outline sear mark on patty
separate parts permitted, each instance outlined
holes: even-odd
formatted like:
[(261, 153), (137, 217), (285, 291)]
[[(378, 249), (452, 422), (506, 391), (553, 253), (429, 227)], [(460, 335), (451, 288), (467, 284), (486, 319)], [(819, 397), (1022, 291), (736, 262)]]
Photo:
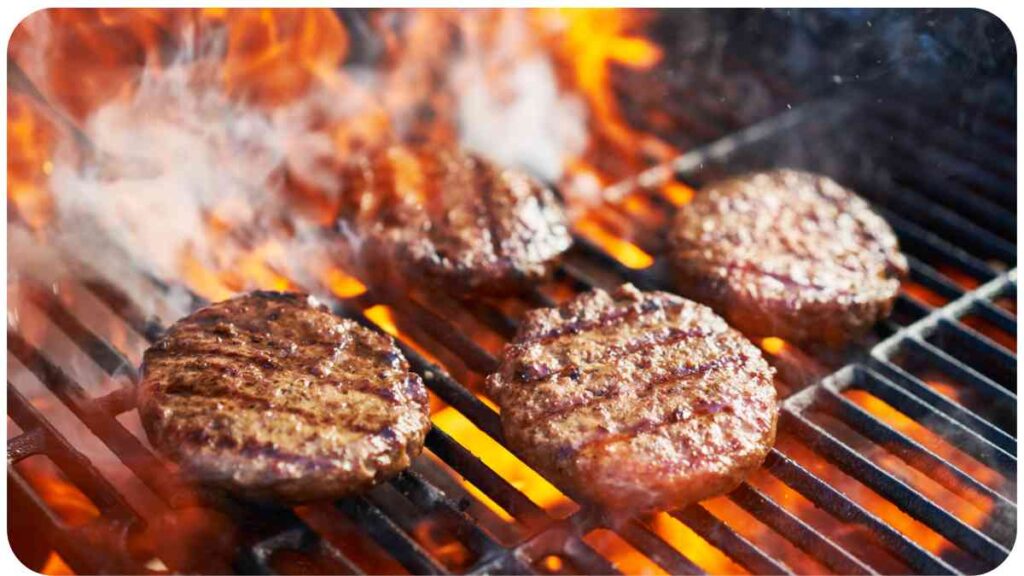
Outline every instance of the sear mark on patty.
[(486, 389), (500, 406), (504, 436), (517, 455), (575, 495), (612, 509), (642, 510), (678, 507), (731, 490), (760, 465), (774, 441), (778, 410), (772, 370), (754, 346), (707, 307), (668, 293), (640, 291), (626, 284), (611, 293), (600, 290), (585, 293), (557, 308), (533, 310), (524, 320), (515, 339), (506, 347), (498, 372), (487, 378)]
[(152, 445), (180, 465), (184, 474), (200, 483), (248, 498), (295, 502), (338, 497), (365, 489), (407, 467), (421, 449), (429, 426), (427, 390), (389, 337), (336, 316), (309, 296), (289, 293), (255, 292), (207, 306), (174, 324), (144, 355), (139, 393), (140, 416)]
[[(454, 147), (394, 146), (377, 149), (351, 159), (342, 170), (338, 220), (364, 240), (362, 255), (370, 272), (391, 269), (403, 271), (397, 281), (424, 280), (430, 285), (463, 294), (502, 295), (520, 292), (546, 277), (571, 243), (567, 217), (552, 190), (522, 172), (499, 168), (483, 158)], [(377, 282), (395, 281), (385, 274)]]
[(753, 336), (776, 336), (802, 344), (823, 344), (836, 347), (862, 336), (878, 321), (889, 314), (908, 268), (892, 229), (861, 198), (827, 177), (792, 170), (779, 170), (731, 178), (706, 187), (677, 216), (671, 235), (674, 263), (681, 293), (711, 306), (741, 331)]

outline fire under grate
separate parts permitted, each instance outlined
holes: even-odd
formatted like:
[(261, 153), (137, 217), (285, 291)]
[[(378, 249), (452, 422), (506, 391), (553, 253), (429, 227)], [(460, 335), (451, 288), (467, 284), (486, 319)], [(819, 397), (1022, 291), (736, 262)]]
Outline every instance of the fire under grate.
[[(364, 496), (338, 501), (326, 511), (261, 508), (184, 487), (121, 417), (134, 411), (132, 385), (138, 376), (128, 354), (73, 313), (64, 294), (39, 285), (28, 290), (26, 299), (118, 387), (99, 396), (15, 327), (8, 326), (8, 356), (25, 369), (168, 510), (209, 509), (237, 526), (238, 538), (227, 552), (215, 546), (180, 558), (134, 536), (153, 529), (149, 515), (127, 499), (81, 450), (81, 439), (67, 436), (18, 386), (8, 381), (9, 417), (22, 432), (8, 441), (11, 508), (77, 572), (378, 573), (403, 569), (413, 573), (611, 573), (631, 571), (637, 558), (670, 573), (701, 573), (720, 567), (757, 573), (804, 573), (816, 567), (839, 573), (981, 573), (999, 564), (1013, 544), (1016, 527), (1016, 355), (998, 340), (1016, 341), (1016, 315), (1004, 301), (1016, 297), (1014, 127), (994, 117), (979, 130), (1002, 135), (968, 147), (956, 125), (942, 120), (942, 104), (907, 115), (900, 104), (849, 93), (842, 98), (810, 102), (742, 130), (727, 126), (729, 135), (616, 187), (624, 195), (637, 195), (664, 216), (686, 206), (667, 199), (665, 182), (692, 188), (723, 175), (773, 165), (802, 167), (830, 174), (863, 193), (895, 229), (911, 263), (911, 281), (898, 300), (893, 317), (880, 325), (865, 345), (838, 353), (762, 345), (780, 372), (784, 402), (779, 442), (760, 473), (726, 497), (651, 517), (614, 521), (581, 504), (548, 509), (489, 464), (480, 450), (435, 424), (414, 467)], [(478, 396), (473, 383), (497, 365), (493, 350), (480, 335), (499, 343), (515, 333), (515, 315), (493, 303), (365, 292), (354, 296), (331, 294), (331, 286), (300, 286), (322, 296), (337, 313), (377, 329), (381, 307), (401, 335), (403, 351), (439, 402), (497, 445), (503, 444), (497, 412)], [(652, 267), (635, 270), (582, 234), (552, 283), (570, 293), (630, 280), (643, 288), (670, 289), (654, 230), (616, 204), (601, 223), (656, 258)], [(56, 513), (19, 470), (19, 462), (45, 455), (99, 512), (89, 522), (73, 526)], [(161, 334), (161, 321), (144, 315), (114, 283), (83, 279), (81, 288), (149, 342)], [(554, 304), (565, 297), (540, 287), (519, 302), (520, 308)], [(865, 141), (881, 137), (884, 153), (860, 154)], [(312, 519), (320, 515), (338, 521), (341, 538)], [(179, 290), (138, 271), (154, 291)], [(935, 158), (951, 173), (934, 172)], [(879, 163), (889, 153), (900, 161)], [(192, 309), (204, 302), (191, 294)]]

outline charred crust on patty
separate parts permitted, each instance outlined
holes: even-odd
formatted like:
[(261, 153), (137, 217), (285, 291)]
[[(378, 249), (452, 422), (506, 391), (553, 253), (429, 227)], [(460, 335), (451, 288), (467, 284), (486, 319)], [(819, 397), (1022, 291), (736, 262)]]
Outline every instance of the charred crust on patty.
[(629, 284), (610, 292), (596, 290), (580, 295), (559, 307), (528, 312), (514, 340), (506, 346), (499, 370), (486, 379), (486, 390), (501, 408), (502, 431), (512, 451), (574, 495), (609, 509), (643, 510), (682, 506), (730, 490), (761, 463), (774, 441), (778, 411), (772, 371), (758, 349), (707, 307), (664, 292), (642, 292)]
[(338, 497), (362, 491), (406, 468), (421, 450), (429, 426), (427, 393), (419, 376), (409, 371), (409, 366), (391, 338), (333, 314), (324, 306), (305, 294), (260, 291), (212, 304), (175, 323), (144, 355), (138, 392), (140, 416), (151, 444), (179, 466), (184, 475), (195, 482), (245, 498), (291, 503)]
[[(566, 216), (553, 190), (522, 172), (498, 167), (482, 157), (454, 147), (394, 146), (376, 149), (349, 159), (342, 171), (338, 220), (364, 241), (361, 254), (371, 271), (387, 268), (402, 270), (398, 280), (420, 282), (463, 295), (505, 295), (521, 292), (547, 277), (572, 241)], [(391, 275), (378, 280), (387, 284), (395, 280)]]
[(750, 336), (776, 336), (796, 343), (839, 347), (862, 336), (879, 320), (889, 315), (908, 267), (892, 229), (859, 196), (825, 176), (785, 169), (734, 177), (705, 187), (678, 214), (669, 236), (680, 293), (711, 306), (735, 326)]

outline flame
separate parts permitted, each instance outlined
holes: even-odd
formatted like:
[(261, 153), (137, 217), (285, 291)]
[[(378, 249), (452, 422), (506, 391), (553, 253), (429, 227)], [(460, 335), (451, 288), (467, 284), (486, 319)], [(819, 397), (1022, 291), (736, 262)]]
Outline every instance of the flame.
[(600, 554), (612, 562), (615, 567), (624, 574), (635, 575), (666, 575), (667, 572), (615, 533), (602, 527), (592, 531), (585, 535), (582, 539)]
[(336, 267), (331, 267), (325, 271), (322, 281), (334, 295), (340, 298), (345, 299), (353, 298), (363, 294), (367, 291), (367, 287), (357, 279)]
[(99, 517), (100, 513), (96, 506), (77, 488), (65, 479), (58, 469), (48, 458), (37, 456), (22, 461), (17, 464), (17, 468), (36, 492), (65, 523), (73, 527), (83, 525)]
[(976, 314), (969, 314), (959, 319), (962, 323), (988, 338), (997, 344), (1005, 348), (1012, 353), (1016, 353), (1016, 339), (1015, 334), (1005, 331)]
[[(580, 167), (593, 167), (596, 158), (609, 153), (625, 159), (628, 166), (624, 172), (635, 173), (641, 166), (640, 152), (654, 151), (662, 160), (674, 154), (675, 150), (654, 138), (634, 131), (622, 117), (613, 86), (612, 70), (615, 65), (647, 71), (662, 59), (662, 50), (650, 40), (635, 33), (644, 24), (645, 16), (641, 11), (622, 9), (554, 9), (538, 11), (540, 19), (555, 26), (559, 32), (554, 46), (555, 56), (571, 79), (572, 87), (584, 96), (589, 106), (591, 134), (591, 141), (584, 158), (578, 159)], [(626, 173), (612, 175), (616, 180)]]
[(137, 9), (48, 9), (35, 12), (24, 19), (12, 35), (9, 50), (10, 55), (55, 106), (81, 122), (102, 104), (120, 96), (131, 94), (144, 64), (159, 64), (168, 28), (189, 21), (192, 12), (182, 10)]
[[(578, 507), (555, 487), (497, 442), (478, 428), (468, 419), (452, 407), (447, 407), (431, 415), (433, 424), (467, 448), (493, 470), (522, 492), (535, 504), (559, 517), (566, 516)], [(486, 499), (485, 503), (501, 515), (496, 504)], [(507, 516), (507, 511), (502, 511)]]
[(674, 181), (669, 181), (662, 186), (661, 191), (663, 196), (670, 202), (676, 206), (683, 206), (689, 204), (693, 200), (695, 193), (694, 189), (684, 184)]
[(774, 356), (780, 355), (786, 351), (787, 343), (783, 339), (776, 337), (767, 337), (762, 339), (761, 344), (761, 348), (767, 353)]
[(735, 563), (724, 553), (712, 545), (686, 525), (674, 517), (664, 512), (655, 515), (651, 522), (652, 530), (673, 547), (709, 574), (744, 574), (748, 572)]
[(414, 538), (446, 566), (461, 572), (470, 566), (474, 558), (470, 550), (452, 534), (436, 522), (428, 519), (424, 519), (418, 522), (411, 532)]
[(575, 223), (575, 231), (598, 244), (617, 260), (628, 267), (634, 269), (643, 269), (652, 265), (654, 261), (653, 257), (635, 244), (611, 232), (599, 221), (589, 216), (585, 216)]
[(44, 117), (40, 109), (29, 97), (8, 89), (8, 123), (7, 134), (8, 156), (8, 186), (7, 195), (8, 201), (17, 211), (19, 216), (33, 229), (40, 229), (50, 220), (53, 209), (52, 199), (47, 188), (48, 177), (53, 169), (52, 159), (57, 133), (53, 124)]
[[(950, 462), (980, 482), (994, 489), (999, 488), (1004, 482), (1002, 475), (947, 442), (943, 438), (896, 409), (881, 399), (863, 390), (847, 390), (842, 395), (876, 417), (884, 421), (904, 435), (913, 439), (942, 458)], [(965, 514), (973, 517), (969, 521), (978, 526), (983, 517), (978, 517), (966, 510)], [(987, 512), (993, 503), (985, 498), (980, 501), (980, 506)]]
[(902, 283), (902, 287), (904, 291), (918, 301), (925, 303), (932, 307), (940, 307), (945, 305), (948, 301), (948, 299), (940, 295), (918, 283), (909, 280)]
[(329, 9), (207, 9), (202, 11), (202, 16), (209, 21), (224, 24), (228, 35), (227, 50), (220, 73), (227, 92), (236, 98), (269, 106), (285, 104), (307, 93), (315, 81), (331, 82), (348, 51), (348, 36), (336, 15)]
[(43, 566), (40, 570), (40, 573), (49, 576), (73, 576), (75, 573), (64, 561), (57, 553), (56, 551), (49, 552), (49, 554)]

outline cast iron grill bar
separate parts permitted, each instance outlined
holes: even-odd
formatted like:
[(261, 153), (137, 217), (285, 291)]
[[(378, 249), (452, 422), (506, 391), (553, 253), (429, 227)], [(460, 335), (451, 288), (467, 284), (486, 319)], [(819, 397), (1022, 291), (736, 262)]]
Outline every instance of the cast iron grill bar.
[(684, 523), (706, 540), (718, 548), (726, 552), (733, 559), (755, 574), (792, 574), (791, 570), (729, 527), (697, 503), (684, 509), (672, 512), (673, 516)]
[[(983, 258), (993, 258), (1013, 264), (1016, 256), (1015, 245), (995, 234), (991, 230), (963, 217), (964, 208), (948, 208), (931, 200), (932, 196), (901, 186), (896, 183), (881, 184), (884, 191), (875, 192), (878, 182), (858, 181), (857, 189), (877, 207), (882, 206), (889, 210), (896, 211), (905, 218), (929, 229), (936, 233), (955, 235), (959, 244), (965, 245), (970, 253)], [(1000, 220), (995, 216), (980, 214), (981, 219), (991, 218), (993, 224), (999, 225)]]
[(76, 415), (89, 429), (109, 447), (122, 463), (126, 466), (166, 503), (171, 505), (182, 504), (183, 486), (149, 451), (141, 442), (115, 419), (94, 404), (85, 390), (13, 330), (8, 330), (8, 350)]
[(967, 273), (974, 278), (984, 281), (994, 278), (996, 274), (988, 264), (982, 260), (958, 247), (954, 246), (942, 238), (884, 207), (875, 206), (875, 210), (886, 220), (896, 233), (902, 250), (923, 258), (926, 261), (938, 261), (951, 264)]
[(788, 431), (803, 440), (846, 473), (885, 497), (910, 515), (924, 523), (962, 548), (985, 560), (1005, 557), (1008, 553), (1007, 549), (973, 527), (962, 522), (959, 518), (943, 509), (923, 495), (852, 449), (792, 408), (785, 407), (781, 415)]
[(934, 292), (949, 301), (955, 300), (964, 294), (964, 290), (940, 272), (928, 264), (909, 254), (905, 254), (910, 268), (910, 279)]
[[(102, 513), (102, 517), (110, 519), (117, 523), (137, 524), (142, 516), (131, 505), (90, 462), (88, 458), (72, 446), (12, 383), (7, 382), (8, 414), (24, 432), (8, 441), (8, 465), (35, 455), (46, 455)], [(38, 438), (28, 447), (20, 442), (20, 438)]]
[[(954, 160), (940, 149), (932, 146), (914, 146), (912, 135), (904, 132), (893, 133), (869, 121), (863, 127), (867, 135), (885, 142), (893, 148), (908, 164), (895, 163), (886, 166), (899, 181), (904, 181), (922, 189), (941, 189), (950, 187), (951, 183), (935, 174), (936, 168), (955, 177), (964, 174), (992, 173)], [(962, 185), (951, 184), (959, 189), (959, 194), (942, 195), (942, 199), (935, 199), (930, 201), (947, 203), (950, 208), (963, 209), (976, 222), (985, 222), (987, 218), (992, 218), (991, 224), (1007, 237), (1011, 237), (1015, 232), (1014, 223), (1016, 219), (1012, 213), (1000, 208), (999, 203), (1012, 202), (1013, 180), (998, 182), (990, 182), (991, 186), (975, 187), (973, 192)]]
[(827, 510), (834, 516), (843, 520), (863, 525), (873, 532), (900, 560), (909, 564), (914, 570), (924, 574), (952, 574), (957, 572), (951, 566), (857, 504), (780, 452), (772, 448), (766, 460), (766, 465), (771, 473), (818, 506)]
[(464, 544), (483, 561), (489, 560), (492, 555), (504, 549), (488, 535), (442, 491), (431, 484), (416, 472), (410, 469), (402, 472), (390, 481), (391, 485), (420, 509), (428, 512), (459, 537), (460, 541)]
[(876, 396), (918, 422), (937, 422), (936, 427), (931, 429), (951, 444), (1011, 478), (1015, 476), (1016, 466), (1016, 440), (978, 415), (936, 393), (900, 367), (885, 363), (876, 360), (874, 365), (893, 380), (868, 372), (869, 376), (860, 380), (856, 385)]
[[(1016, 509), (1016, 505), (1004, 496), (974, 478), (950, 462), (939, 456), (913, 439), (898, 432), (889, 425), (842, 396), (838, 391), (831, 386), (827, 385), (822, 387), (814, 400), (815, 404), (827, 409), (830, 414), (838, 417), (860, 433), (898, 456), (912, 466), (926, 473), (948, 490), (970, 501), (976, 499), (976, 494), (980, 494), (1000, 504), (997, 510), (1007, 510), (1015, 514), (999, 518), (1000, 522), (997, 527), (1004, 528), (1013, 525)], [(1003, 545), (1008, 543), (1001, 538)]]
[(876, 573), (875, 571), (827, 537), (747, 483), (744, 483), (728, 495), (733, 501), (780, 534), (784, 535), (799, 548), (824, 564), (837, 573), (855, 575)]
[(1017, 400), (1017, 394), (978, 372), (970, 366), (957, 360), (941, 349), (915, 335), (911, 335), (905, 341), (908, 347), (926, 357), (937, 367), (957, 381), (967, 385), (975, 392), (995, 402), (1009, 402), (1015, 404)]
[(112, 557), (98, 557), (95, 552), (104, 541), (117, 539), (119, 526), (108, 523), (101, 517), (87, 524), (73, 528), (67, 526), (56, 516), (47, 503), (40, 498), (24, 478), (14, 471), (13, 466), (9, 465), (7, 474), (10, 506), (7, 513), (28, 520), (30, 524), (28, 528), (34, 533), (50, 539), (48, 542), (61, 557), (80, 572), (96, 574), (108, 572), (131, 574), (144, 572), (143, 568), (131, 562), (124, 550)]
[(965, 314), (968, 316), (975, 312), (980, 317), (1015, 339), (1017, 335), (1017, 327), (1016, 318), (1004, 309), (985, 300), (980, 300)]
[(359, 576), (365, 573), (356, 564), (343, 553), (316, 533), (303, 525), (300, 525), (283, 531), (275, 535), (243, 548), (235, 564), (235, 568), (241, 573), (267, 575), (275, 574), (271, 564), (274, 553), (284, 550), (309, 553), (320, 551), (346, 574)]
[(66, 310), (56, 297), (43, 295), (39, 289), (29, 289), (28, 294), (28, 299), (45, 313), (47, 317), (84, 352), (111, 377), (123, 373), (133, 383), (138, 381), (138, 370), (106, 340), (98, 337), (86, 327), (72, 314)]
[(29, 431), (24, 431), (8, 440), (7, 446), (8, 450), (8, 463), (13, 464), (31, 456), (42, 453), (46, 448), (47, 436), (42, 429), (33, 429)]
[(938, 142), (947, 153), (955, 157), (968, 158), (984, 169), (1004, 178), (1011, 179), (1016, 176), (1016, 165), (1011, 154), (1005, 154), (994, 149), (984, 139), (972, 139), (968, 142), (959, 131), (947, 123), (940, 124), (923, 117), (916, 108), (911, 108), (898, 99), (884, 106), (872, 107), (872, 113), (889, 124), (896, 126), (904, 133), (908, 133), (912, 138), (915, 134), (923, 136), (919, 141), (929, 145)]
[(956, 318), (943, 317), (938, 320), (934, 335), (943, 340), (944, 344), (938, 344), (944, 348), (948, 346), (949, 350), (942, 350), (948, 355), (963, 353), (969, 350), (980, 361), (976, 362), (976, 371), (983, 371), (987, 377), (1010, 389), (1016, 389), (1016, 359), (1015, 355), (969, 327), (959, 322)]
[(670, 574), (677, 575), (696, 575), (705, 573), (702, 569), (642, 524), (634, 520), (616, 528), (616, 531), (624, 540), (647, 556)]
[(480, 459), (437, 427), (432, 427), (427, 436), (426, 445), (433, 454), (450, 466), (486, 494), (513, 517), (529, 528), (537, 528), (548, 518), (543, 510), (505, 479), (483, 463)]
[(363, 528), (376, 542), (406, 568), (416, 574), (449, 574), (449, 571), (416, 542), (407, 536), (399, 526), (378, 508), (363, 497), (352, 497), (335, 502), (335, 506)]

